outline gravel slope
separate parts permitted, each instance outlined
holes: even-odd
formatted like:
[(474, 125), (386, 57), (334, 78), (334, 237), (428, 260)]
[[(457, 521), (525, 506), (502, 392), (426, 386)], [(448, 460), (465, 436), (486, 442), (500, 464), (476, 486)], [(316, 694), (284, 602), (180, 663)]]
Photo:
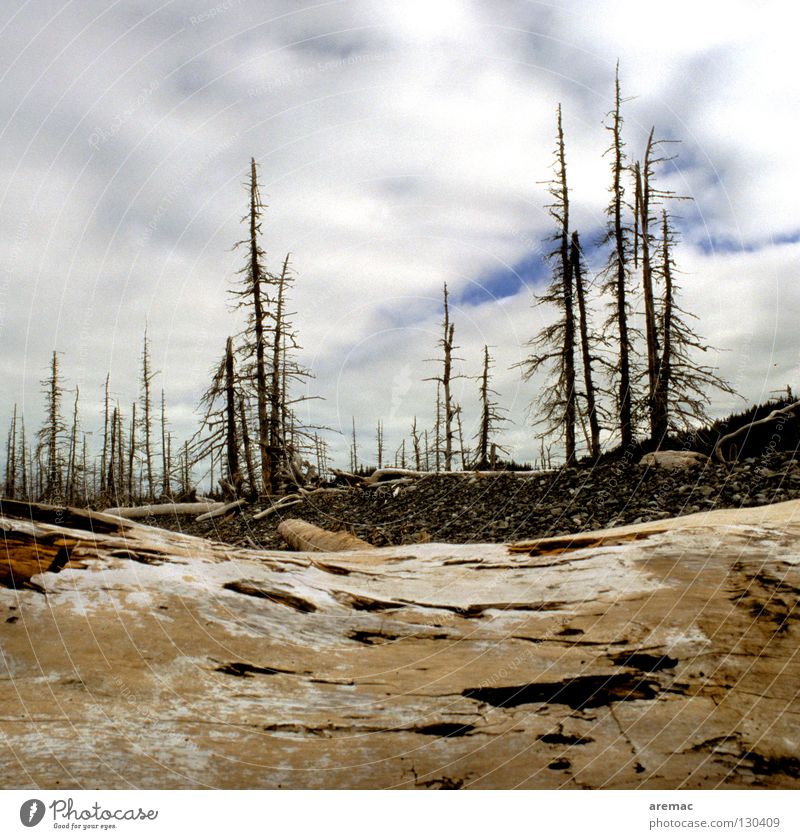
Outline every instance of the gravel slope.
[(193, 517), (159, 518), (146, 523), (236, 544), (273, 548), (286, 548), (275, 529), (282, 518), (300, 518), (331, 530), (347, 529), (378, 546), (430, 541), (457, 543), (478, 542), (500, 542), (585, 531), (611, 526), (661, 519), (709, 509), (762, 505), (800, 497), (800, 463), (790, 454), (776, 453), (762, 458), (745, 460), (732, 466), (714, 464), (679, 470), (639, 466), (620, 462), (589, 469), (570, 468), (525, 478), (504, 473), (489, 477), (429, 476), (409, 485), (390, 485), (323, 493), (257, 523), (251, 520), (252, 511), (198, 524)]

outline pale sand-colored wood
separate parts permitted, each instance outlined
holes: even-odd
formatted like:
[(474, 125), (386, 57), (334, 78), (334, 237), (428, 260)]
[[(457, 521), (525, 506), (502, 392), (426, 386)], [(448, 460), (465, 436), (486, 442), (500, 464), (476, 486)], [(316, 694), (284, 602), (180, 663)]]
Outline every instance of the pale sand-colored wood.
[(278, 525), (277, 532), (292, 550), (301, 551), (321, 551), (336, 552), (369, 549), (374, 546), (346, 531), (333, 532), (319, 527), (299, 519), (286, 519)]
[(711, 461), (709, 457), (701, 453), (693, 451), (669, 450), (649, 452), (643, 456), (640, 461), (640, 465), (647, 466), (652, 466), (670, 469), (680, 469), (700, 466)]
[(767, 508), (723, 512), (640, 528), (637, 541), (581, 547), (553, 556), (512, 553), (503, 545), (418, 545), (330, 554), (245, 550), (102, 516), (73, 512), (56, 524), (53, 513), (2, 508), (1, 535), (16, 545), (6, 558), (10, 568), (40, 547), (61, 541), (69, 562), (58, 569), (14, 578), (19, 588), (0, 587), (0, 786), (8, 788), (180, 787), (625, 788), (799, 787), (800, 675), (797, 611), (800, 594), (800, 501)]
[(198, 515), (220, 510), (225, 505), (221, 502), (209, 501), (201, 502), (169, 503), (143, 505), (131, 507), (123, 507), (109, 508), (103, 511), (107, 515), (111, 515), (133, 520), (142, 518), (162, 516)]

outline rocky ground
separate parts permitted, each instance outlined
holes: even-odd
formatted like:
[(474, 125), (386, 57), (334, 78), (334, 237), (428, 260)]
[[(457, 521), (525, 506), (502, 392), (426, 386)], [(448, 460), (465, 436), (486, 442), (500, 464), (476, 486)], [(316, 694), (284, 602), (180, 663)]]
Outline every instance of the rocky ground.
[(566, 468), (532, 477), (517, 477), (509, 473), (490, 477), (430, 476), (406, 485), (392, 484), (322, 493), (260, 521), (252, 521), (253, 507), (227, 518), (198, 523), (192, 517), (158, 518), (147, 523), (234, 544), (271, 548), (286, 548), (276, 529), (282, 518), (300, 518), (330, 530), (346, 529), (377, 546), (417, 543), (429, 541), (456, 543), (509, 541), (593, 530), (606, 527), (667, 518), (712, 509), (757, 506), (800, 497), (800, 461), (790, 454), (778, 452), (765, 457), (748, 459), (731, 465), (711, 463), (686, 469), (669, 469), (622, 462), (604, 464), (594, 468)]

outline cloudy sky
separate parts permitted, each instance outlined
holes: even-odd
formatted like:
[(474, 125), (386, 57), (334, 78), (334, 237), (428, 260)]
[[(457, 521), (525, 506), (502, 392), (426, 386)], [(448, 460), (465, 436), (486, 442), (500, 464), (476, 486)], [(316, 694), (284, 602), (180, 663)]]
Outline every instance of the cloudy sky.
[[(562, 102), (575, 225), (589, 245), (601, 237), (609, 177), (603, 117), (611, 105), (615, 61), (620, 60), (628, 152), (640, 157), (651, 124), (661, 137), (681, 140), (678, 159), (663, 170), (663, 184), (695, 199), (680, 206), (682, 244), (677, 254), (686, 308), (699, 314), (698, 330), (723, 351), (710, 359), (750, 403), (800, 380), (798, 345), (800, 225), (796, 131), (798, 96), (794, 12), (790, 2), (672, 1), (667, 12), (635, 1), (336, 0), (305, 5), (292, 0), (157, 1), (153, 0), (13, 0), (0, 8), (2, 139), (0, 143), (0, 360), (3, 428), (16, 400), (32, 427), (40, 421), (40, 386), (52, 349), (60, 350), (68, 387), (80, 384), (86, 429), (97, 429), (104, 374), (110, 370), (113, 393), (126, 405), (135, 397), (138, 358), (145, 322), (176, 434), (194, 431), (194, 407), (227, 336), (240, 327), (228, 308), (227, 290), (244, 256), (230, 248), (242, 236), (249, 157), (260, 163), (266, 211), (263, 243), (273, 268), (290, 251), (297, 279), (292, 301), (307, 363), (316, 373), (312, 419), (333, 428), (328, 437), (345, 462), (351, 415), (356, 417), (367, 459), (374, 423), (383, 418), (390, 450), (400, 442), (414, 414), (431, 423), (434, 367), (442, 282), (450, 284), (462, 373), (476, 375), (484, 343), (497, 359), (495, 386), (514, 422), (504, 436), (518, 458), (533, 457), (539, 449), (526, 410), (538, 387), (510, 369), (542, 322), (543, 312), (531, 308), (532, 295), (548, 278), (540, 246), (551, 231), (542, 182), (549, 177), (556, 103)], [(464, 377), (456, 388), (471, 435), (476, 418), (476, 382)], [(714, 410), (724, 414), (744, 403), (715, 395)]]

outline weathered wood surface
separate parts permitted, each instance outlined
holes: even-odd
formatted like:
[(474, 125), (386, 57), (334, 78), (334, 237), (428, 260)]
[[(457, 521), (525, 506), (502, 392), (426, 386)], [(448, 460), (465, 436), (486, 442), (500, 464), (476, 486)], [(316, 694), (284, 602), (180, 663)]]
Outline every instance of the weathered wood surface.
[(627, 527), (564, 544), (564, 538), (520, 545), (417, 545), (337, 554), (264, 552), (236, 548), (101, 516), (1, 504), (6, 573), (0, 582), (0, 786), (7, 788), (176, 787), (635, 788), (800, 787), (800, 676), (797, 610), (800, 593), (800, 502), (643, 525), (636, 539)]
[(346, 531), (333, 532), (316, 526), (300, 519), (286, 519), (279, 524), (277, 531), (291, 549), (299, 551), (321, 551), (336, 552), (368, 549), (374, 547), (367, 542)]
[(220, 511), (227, 505), (214, 501), (205, 501), (178, 503), (166, 503), (143, 505), (128, 507), (117, 507), (104, 510), (105, 514), (133, 520), (143, 518), (163, 516), (196, 515), (206, 514), (215, 511)]

